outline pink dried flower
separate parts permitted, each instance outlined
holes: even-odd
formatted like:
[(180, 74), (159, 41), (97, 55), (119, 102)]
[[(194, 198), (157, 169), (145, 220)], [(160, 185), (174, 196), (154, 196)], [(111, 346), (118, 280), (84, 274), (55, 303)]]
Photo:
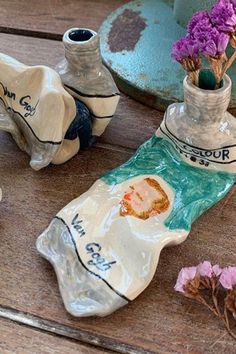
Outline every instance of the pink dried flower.
[(226, 289), (233, 289), (233, 288), (236, 284), (236, 267), (227, 267), (223, 269), (219, 280), (222, 286)]
[(197, 267), (197, 273), (201, 276), (205, 277), (206, 276), (211, 278), (212, 276), (212, 266), (210, 262), (208, 261), (204, 261), (204, 262), (199, 264)]
[(214, 276), (218, 276), (221, 274), (222, 270), (219, 266), (220, 265), (216, 265), (212, 266), (212, 265), (209, 261), (205, 261), (201, 263), (197, 266), (197, 273), (199, 276), (212, 278)]
[(222, 267), (221, 269), (219, 265), (214, 265), (212, 268), (213, 273), (216, 277), (220, 276), (220, 275), (222, 272)]
[(197, 270), (197, 267), (185, 267), (187, 268), (182, 268), (178, 276), (176, 284), (174, 288), (176, 291), (184, 293), (186, 289), (185, 288), (188, 283), (195, 278)]
[[(229, 311), (236, 321), (236, 267), (229, 267), (221, 269), (219, 265), (212, 265), (209, 261), (205, 261), (194, 267), (182, 268), (180, 272), (175, 286), (175, 290), (181, 292), (183, 296), (190, 298), (205, 306), (219, 318), (222, 320), (231, 336), (236, 339), (236, 336), (231, 329), (228, 314)], [(225, 295), (224, 300), (224, 308), (222, 308), (222, 301), (219, 301), (222, 291)], [(227, 291), (228, 292), (223, 291), (220, 287), (220, 283)]]

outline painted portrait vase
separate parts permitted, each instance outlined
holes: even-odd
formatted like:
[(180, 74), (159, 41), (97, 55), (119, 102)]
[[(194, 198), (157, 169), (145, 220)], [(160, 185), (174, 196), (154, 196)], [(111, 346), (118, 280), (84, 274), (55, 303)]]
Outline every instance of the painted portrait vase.
[(230, 98), (231, 82), (229, 77), (225, 76), (222, 88), (214, 91), (202, 90), (195, 86), (186, 78), (184, 82), (185, 103), (176, 103), (169, 106), (160, 127), (150, 140), (143, 144), (129, 161), (100, 178), (88, 191), (64, 207), (54, 218), (49, 226), (37, 239), (37, 249), (53, 266), (57, 275), (60, 291), (66, 308), (73, 316), (105, 316), (134, 300), (150, 283), (155, 273), (161, 250), (167, 246), (181, 244), (188, 236), (193, 222), (205, 211), (225, 196), (236, 181), (236, 120), (227, 111)]

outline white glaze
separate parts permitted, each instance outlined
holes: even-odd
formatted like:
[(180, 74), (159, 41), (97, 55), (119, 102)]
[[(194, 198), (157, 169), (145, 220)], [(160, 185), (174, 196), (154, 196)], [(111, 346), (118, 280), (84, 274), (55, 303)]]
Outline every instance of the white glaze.
[(77, 153), (79, 148), (79, 141), (73, 142), (68, 149), (68, 142), (64, 140), (65, 134), (76, 113), (76, 109), (74, 100), (66, 91), (63, 87), (59, 76), (55, 71), (45, 66), (39, 66), (29, 67), (6, 55), (0, 53), (0, 96), (1, 100), (0, 113), (0, 129), (4, 130), (11, 133), (19, 147), (31, 156), (30, 164), (33, 169), (38, 170), (46, 166), (51, 162), (62, 163), (66, 161)]
[[(48, 229), (38, 238), (37, 249), (43, 255), (54, 265), (57, 273), (61, 291), (66, 308), (73, 314), (80, 316), (96, 315), (105, 316), (124, 304), (124, 298), (117, 296), (117, 292), (129, 300), (133, 300), (147, 287), (154, 275), (157, 265), (161, 249), (166, 246), (179, 244), (186, 239), (188, 232), (184, 230), (171, 231), (165, 227), (164, 222), (170, 214), (175, 194), (164, 180), (156, 176), (137, 176), (118, 185), (110, 186), (100, 180), (93, 185), (90, 190), (70, 203), (56, 215), (58, 219), (54, 219)], [(120, 203), (128, 187), (147, 177), (152, 178), (158, 181), (167, 194), (170, 202), (168, 210), (145, 221), (131, 216), (122, 217), (119, 212), (121, 207)], [(89, 270), (83, 272), (83, 278), (77, 273), (77, 278), (73, 277), (74, 284), (71, 289), (72, 278), (69, 285), (62, 268), (60, 255), (64, 254), (69, 257), (68, 252), (72, 253), (73, 245), (67, 246), (69, 240), (68, 227), (81, 261), (78, 266), (81, 270), (81, 263)], [(94, 253), (98, 252), (105, 261), (104, 264), (115, 262), (110, 269), (105, 270), (89, 264), (93, 257), (88, 251), (88, 244), (100, 246), (94, 246)], [(98, 282), (100, 291), (111, 294), (110, 286), (114, 290), (108, 306), (107, 301), (101, 300), (98, 305), (94, 301), (100, 295), (96, 293), (87, 295), (83, 285), (81, 290), (81, 283), (87, 284), (88, 289), (96, 289)], [(70, 269), (76, 267), (69, 261), (66, 266)], [(81, 221), (79, 231), (75, 228), (76, 222)], [(100, 280), (96, 277), (91, 276), (92, 272), (104, 280)], [(106, 201), (103, 206), (100, 201)], [(87, 310), (85, 305), (87, 301)]]
[[(93, 122), (92, 135), (100, 136), (105, 130), (116, 110), (120, 98), (119, 91), (109, 71), (102, 63), (100, 51), (100, 40), (99, 36), (96, 32), (86, 28), (71, 28), (64, 33), (63, 42), (65, 50), (65, 60), (59, 63), (55, 68), (61, 77), (66, 89), (72, 96), (81, 101), (88, 107), (93, 117)], [(86, 40), (79, 34), (84, 32), (88, 36)], [(74, 36), (70, 37), (72, 33)]]
[(162, 123), (156, 134), (160, 137), (166, 137), (172, 141), (175, 146), (182, 154), (182, 158), (191, 165), (196, 166), (196, 163), (191, 161), (190, 157), (195, 157), (200, 164), (199, 167), (236, 173), (236, 119), (227, 110), (230, 101), (231, 89), (231, 80), (226, 74), (224, 80), (224, 85), (221, 89), (209, 91), (200, 89), (192, 84), (186, 77), (184, 81), (184, 87), (185, 101), (182, 103), (175, 103), (169, 106), (166, 112)]

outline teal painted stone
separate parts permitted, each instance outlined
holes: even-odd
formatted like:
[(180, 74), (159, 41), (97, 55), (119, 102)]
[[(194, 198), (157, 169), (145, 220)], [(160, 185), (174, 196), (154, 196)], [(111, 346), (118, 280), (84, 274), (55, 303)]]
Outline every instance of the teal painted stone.
[(174, 5), (174, 16), (176, 20), (182, 27), (186, 28), (187, 24), (189, 20), (192, 16), (192, 14), (203, 9), (207, 9), (211, 8), (216, 1), (217, 0), (175, 0)]
[[(135, 99), (160, 110), (165, 110), (170, 103), (183, 101), (182, 83), (185, 75), (184, 71), (180, 65), (171, 59), (171, 49), (174, 42), (181, 37), (185, 35), (186, 31), (178, 22), (185, 26), (192, 13), (202, 8), (210, 7), (214, 0), (177, 0), (174, 2), (170, 0), (137, 0), (128, 3), (119, 8), (108, 17), (102, 25), (100, 29), (101, 39), (101, 48), (103, 60), (113, 74), (120, 89)], [(231, 103), (231, 107), (236, 107), (236, 89), (233, 84)], [(229, 75), (234, 83), (236, 80), (236, 75), (235, 64), (229, 72)]]

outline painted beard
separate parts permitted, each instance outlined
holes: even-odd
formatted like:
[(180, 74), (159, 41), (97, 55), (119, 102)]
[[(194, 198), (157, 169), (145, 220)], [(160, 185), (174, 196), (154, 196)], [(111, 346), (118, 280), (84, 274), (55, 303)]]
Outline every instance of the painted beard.
[(133, 216), (145, 220), (158, 214), (165, 212), (168, 208), (170, 204), (169, 200), (167, 195), (160, 185), (155, 179), (151, 178), (146, 178), (142, 180), (129, 187), (129, 190), (125, 193), (123, 198), (121, 202), (120, 213), (121, 216)]

